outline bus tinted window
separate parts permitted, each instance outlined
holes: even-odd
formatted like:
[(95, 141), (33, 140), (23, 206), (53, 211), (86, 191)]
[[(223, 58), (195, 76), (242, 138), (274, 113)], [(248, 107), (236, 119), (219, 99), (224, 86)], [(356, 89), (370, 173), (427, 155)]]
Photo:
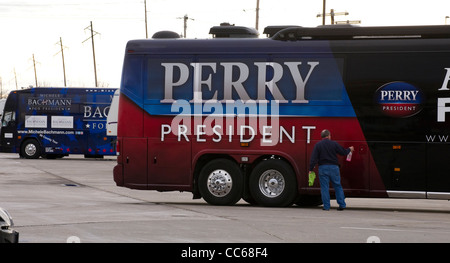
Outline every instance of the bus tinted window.
[(2, 126), (4, 127), (8, 126), (9, 122), (14, 121), (15, 121), (15, 112), (9, 111), (5, 112), (4, 111)]
[(127, 56), (124, 62), (124, 70), (122, 74), (122, 87), (129, 92), (130, 96), (134, 96), (138, 100), (142, 100), (142, 95), (143, 93), (141, 85), (142, 81), (142, 64), (144, 60), (143, 56), (134, 55), (132, 56)]

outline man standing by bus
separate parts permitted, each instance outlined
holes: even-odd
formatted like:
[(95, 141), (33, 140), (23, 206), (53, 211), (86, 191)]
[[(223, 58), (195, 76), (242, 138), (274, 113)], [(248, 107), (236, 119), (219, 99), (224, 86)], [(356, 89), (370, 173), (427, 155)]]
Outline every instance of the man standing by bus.
[(346, 206), (344, 193), (341, 185), (339, 164), (337, 154), (344, 156), (354, 151), (354, 147), (352, 146), (346, 149), (336, 142), (331, 140), (331, 135), (330, 131), (325, 129), (321, 133), (322, 140), (316, 144), (313, 150), (310, 162), (310, 174), (318, 163), (319, 167), (319, 178), (321, 189), (321, 194), (323, 205), (323, 210), (329, 211), (330, 207), (330, 202), (329, 183), (331, 182), (335, 191), (336, 199), (339, 206), (338, 210), (340, 211), (344, 210)]

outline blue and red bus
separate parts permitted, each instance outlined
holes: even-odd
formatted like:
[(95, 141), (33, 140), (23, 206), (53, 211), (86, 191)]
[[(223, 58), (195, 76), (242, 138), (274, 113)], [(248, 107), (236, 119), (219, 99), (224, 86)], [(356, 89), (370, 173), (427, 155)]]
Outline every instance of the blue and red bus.
[(87, 157), (102, 157), (106, 155), (116, 155), (115, 146), (115, 136), (107, 136), (106, 129), (106, 121), (115, 89), (109, 88), (32, 88), (20, 90), (11, 91), (6, 100), (0, 133), (0, 152), (18, 153), (22, 158), (35, 159), (40, 157), (51, 158), (60, 158), (72, 154), (83, 154)]
[(312, 150), (323, 129), (330, 129), (335, 140), (345, 147), (355, 146), (352, 162), (340, 161), (343, 188), (347, 197), (390, 197), (450, 199), (450, 164), (447, 160), (450, 155), (450, 115), (450, 30), (450, 26), (372, 27), (337, 26), (312, 28), (296, 27), (285, 28), (269, 38), (159, 39), (129, 41), (126, 47), (119, 101), (117, 163), (114, 169), (114, 179), (117, 185), (134, 189), (165, 191), (187, 191), (211, 204), (220, 205), (232, 205), (241, 199), (264, 206), (282, 206), (320, 203), (320, 187), (317, 179), (313, 187), (308, 187), (308, 164)]

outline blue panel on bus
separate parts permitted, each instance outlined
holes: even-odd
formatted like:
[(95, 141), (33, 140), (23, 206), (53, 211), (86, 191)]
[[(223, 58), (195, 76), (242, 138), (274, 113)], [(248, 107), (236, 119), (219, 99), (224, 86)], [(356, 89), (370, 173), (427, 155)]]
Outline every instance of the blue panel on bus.
[(4, 121), (2, 131), (8, 135), (1, 142), (2, 147), (6, 147), (4, 151), (20, 152), (24, 141), (32, 140), (39, 143), (41, 155), (56, 154), (69, 154), (73, 153), (99, 155), (116, 154), (112, 143), (113, 137), (106, 137), (106, 119), (115, 89), (85, 88), (31, 88), (33, 89), (20, 90), (11, 92), (5, 106), (5, 112), (10, 112), (12, 117)]
[[(133, 79), (131, 74), (123, 75), (122, 92), (151, 115), (206, 114), (226, 114), (244, 105), (247, 111), (253, 111), (244, 114), (275, 114), (283, 116), (340, 117), (356, 117), (342, 79), (343, 59), (334, 58), (331, 53), (314, 57), (295, 55), (268, 55), (258, 54), (242, 55), (238, 57), (225, 55), (217, 56), (198, 55), (194, 56), (141, 56), (141, 63), (136, 57), (124, 66), (124, 72), (139, 72), (142, 67), (147, 74), (139, 76), (139, 80), (143, 80), (143, 84)], [(136, 94), (136, 86), (140, 86), (144, 91), (144, 95)]]

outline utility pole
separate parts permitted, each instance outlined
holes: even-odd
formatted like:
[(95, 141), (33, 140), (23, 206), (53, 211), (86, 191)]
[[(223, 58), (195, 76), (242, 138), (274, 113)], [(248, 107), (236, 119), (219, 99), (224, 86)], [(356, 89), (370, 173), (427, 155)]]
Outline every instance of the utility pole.
[[(326, 16), (330, 16), (331, 18), (331, 24), (335, 24), (335, 19), (334, 21), (335, 16), (345, 15), (349, 15), (349, 13), (347, 12), (335, 12), (333, 8), (332, 10), (331, 8), (330, 13), (318, 14), (317, 17), (322, 17), (323, 19), (323, 25), (325, 25), (325, 18)], [(325, 3), (325, 0), (324, 1)]]
[(15, 80), (16, 90), (18, 90), (18, 86), (17, 77), (15, 66), (14, 68), (14, 78)]
[(148, 1), (144, 0), (145, 14), (145, 27), (146, 39), (148, 39), (148, 31), (147, 16), (147, 2)]
[(35, 79), (35, 87), (38, 87), (37, 75), (36, 70), (36, 65), (34, 53), (32, 56), (34, 69)]
[(91, 33), (91, 36), (87, 39), (82, 42), (83, 43), (89, 40), (90, 38), (92, 41), (93, 59), (94, 65), (95, 83), (95, 87), (98, 87), (97, 75), (96, 64), (95, 54), (94, 37), (96, 35), (101, 33), (99, 33), (93, 30), (92, 20), (91, 22), (90, 20), (90, 26), (86, 27), (85, 30), (88, 29), (90, 29)]
[(190, 20), (195, 20), (193, 19), (188, 17), (187, 13), (186, 15), (183, 16), (185, 17), (177, 17), (177, 19), (183, 19), (184, 21), (184, 38), (186, 38), (187, 30), (187, 22), (190, 18)]
[(62, 56), (63, 75), (64, 77), (64, 87), (66, 87), (67, 86), (66, 81), (65, 63), (64, 56), (64, 47), (62, 41), (62, 37), (60, 37), (60, 42), (56, 43), (56, 44), (60, 45), (61, 49), (58, 53), (55, 54), (55, 55), (61, 52)]
[(256, 19), (255, 28), (258, 32), (259, 24), (259, 11), (260, 7), (259, 9), (260, 0), (257, 0), (256, 9)]
[(323, 0), (323, 4), (322, 17), (322, 25), (325, 25), (326, 9), (326, 0)]

